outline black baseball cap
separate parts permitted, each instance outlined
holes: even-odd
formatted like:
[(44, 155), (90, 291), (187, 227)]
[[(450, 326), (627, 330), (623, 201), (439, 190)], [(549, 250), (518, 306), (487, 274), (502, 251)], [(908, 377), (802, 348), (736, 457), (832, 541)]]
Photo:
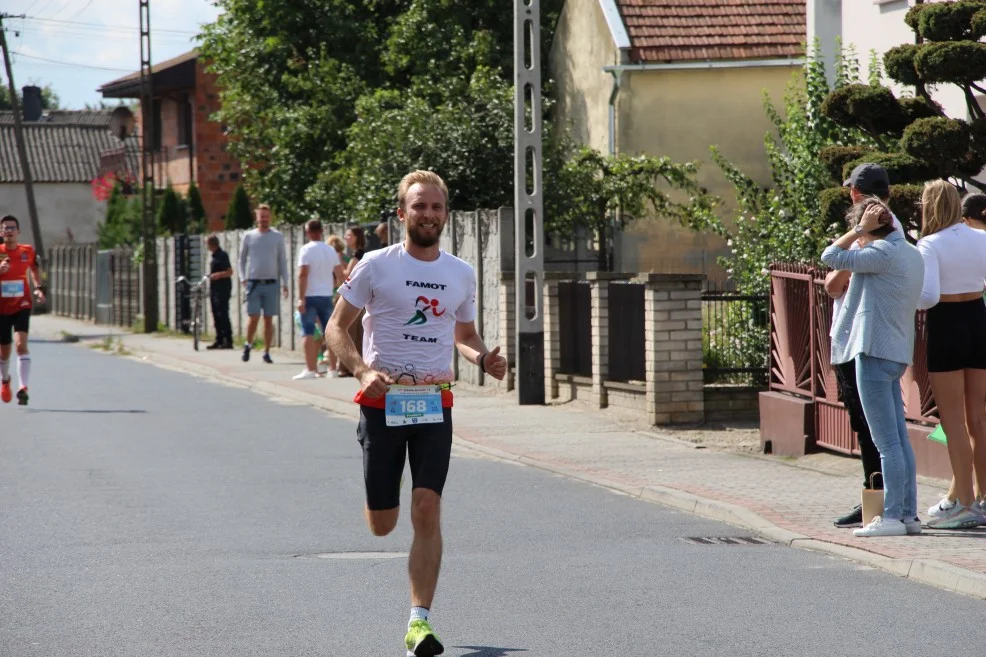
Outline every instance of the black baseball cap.
[(844, 186), (853, 186), (860, 190), (861, 193), (883, 197), (889, 195), (889, 189), (890, 185), (888, 173), (882, 166), (872, 163), (864, 163), (857, 166), (852, 172), (848, 180), (844, 181)]

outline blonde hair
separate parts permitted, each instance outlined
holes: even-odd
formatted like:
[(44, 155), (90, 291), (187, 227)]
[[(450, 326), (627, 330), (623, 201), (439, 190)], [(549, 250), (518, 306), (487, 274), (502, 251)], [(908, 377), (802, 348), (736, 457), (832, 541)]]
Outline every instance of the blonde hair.
[(400, 209), (405, 209), (405, 200), (410, 187), (416, 184), (436, 186), (443, 192), (447, 211), (449, 203), (449, 194), (447, 186), (443, 179), (437, 174), (431, 171), (423, 170), (416, 170), (404, 176), (400, 182), (398, 188), (398, 201)]
[(331, 235), (325, 239), (325, 243), (331, 246), (336, 252), (341, 253), (345, 250), (345, 244), (342, 238), (337, 235)]
[(960, 194), (953, 185), (944, 180), (937, 180), (926, 183), (922, 196), (922, 236), (926, 236), (936, 233), (957, 223), (962, 220), (962, 206)]

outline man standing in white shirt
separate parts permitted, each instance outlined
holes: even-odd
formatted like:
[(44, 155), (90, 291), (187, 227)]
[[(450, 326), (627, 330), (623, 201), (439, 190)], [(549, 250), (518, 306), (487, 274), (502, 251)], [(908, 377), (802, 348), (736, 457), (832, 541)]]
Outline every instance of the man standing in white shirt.
[(334, 289), (344, 278), (341, 260), (335, 250), (323, 241), (323, 227), (319, 219), (312, 219), (305, 224), (306, 237), (310, 240), (300, 249), (297, 262), (298, 272), (298, 295), (297, 308), (301, 316), (303, 347), (306, 363), (306, 369), (294, 377), (295, 380), (312, 379), (318, 376), (316, 369), (319, 345), (314, 340), (316, 320), (323, 334), (333, 309), (332, 299)]

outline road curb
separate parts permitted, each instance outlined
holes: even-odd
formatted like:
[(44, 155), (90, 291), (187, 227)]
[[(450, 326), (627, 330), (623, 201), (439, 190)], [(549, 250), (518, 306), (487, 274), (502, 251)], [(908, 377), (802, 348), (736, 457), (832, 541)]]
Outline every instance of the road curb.
[[(986, 601), (986, 575), (934, 559), (898, 559), (884, 556), (862, 549), (813, 538), (778, 526), (752, 511), (740, 506), (663, 486), (633, 486), (613, 481), (566, 466), (503, 450), (468, 439), (456, 433), (453, 439), (461, 446), (500, 460), (517, 463), (604, 488), (632, 497), (730, 524), (756, 533), (773, 542), (791, 547), (826, 553), (885, 571), (908, 579)], [(354, 421), (358, 419), (358, 409), (352, 402), (300, 391), (267, 381), (251, 381), (228, 375), (212, 367), (165, 355), (136, 346), (127, 345), (135, 351), (129, 358), (247, 389), (268, 396), (279, 397), (317, 408)]]

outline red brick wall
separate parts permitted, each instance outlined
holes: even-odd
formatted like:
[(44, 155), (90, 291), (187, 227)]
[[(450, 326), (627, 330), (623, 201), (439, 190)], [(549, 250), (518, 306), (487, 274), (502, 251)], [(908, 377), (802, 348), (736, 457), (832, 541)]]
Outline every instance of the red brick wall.
[(227, 140), (220, 123), (209, 120), (209, 116), (220, 108), (215, 75), (205, 71), (201, 59), (197, 63), (193, 119), (194, 123), (196, 154), (196, 181), (201, 193), (210, 230), (221, 229), (226, 210), (240, 180), (241, 170), (237, 161), (225, 151)]

